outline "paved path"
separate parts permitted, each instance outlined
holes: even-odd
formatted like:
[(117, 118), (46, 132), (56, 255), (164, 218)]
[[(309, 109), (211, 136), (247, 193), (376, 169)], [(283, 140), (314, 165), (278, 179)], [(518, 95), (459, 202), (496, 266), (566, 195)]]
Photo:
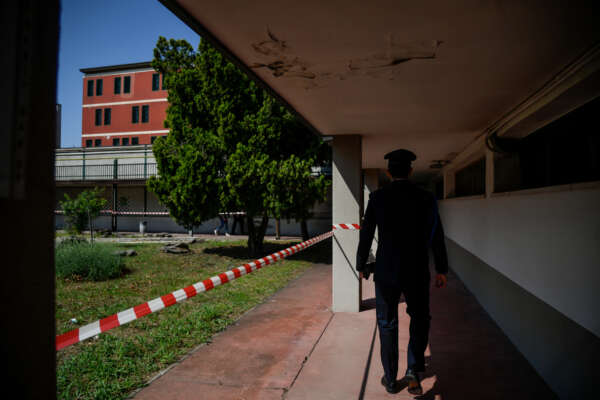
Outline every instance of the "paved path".
[(247, 313), (236, 324), (214, 338), (210, 345), (202, 346), (181, 363), (139, 393), (135, 399), (266, 399), (281, 399), (286, 390), (291, 387), (305, 359), (310, 354), (333, 315), (329, 309), (331, 301), (331, 265), (316, 265), (273, 296), (266, 302)]
[[(372, 281), (362, 282), (366, 310), (359, 313), (332, 313), (329, 309), (331, 302), (331, 267), (326, 265), (317, 265), (264, 303), (248, 313), (235, 325), (216, 337), (210, 345), (200, 347), (196, 352), (137, 394), (136, 399), (265, 399), (314, 400), (341, 399), (413, 399), (405, 390), (395, 395), (387, 394), (380, 384), (382, 372), (375, 321)], [(554, 399), (554, 395), (454, 275), (450, 273), (448, 289), (432, 291), (432, 325), (430, 345), (427, 351), (428, 372), (423, 382), (425, 393), (421, 399)], [(404, 371), (409, 319), (405, 312), (405, 304), (400, 304), (400, 372)]]

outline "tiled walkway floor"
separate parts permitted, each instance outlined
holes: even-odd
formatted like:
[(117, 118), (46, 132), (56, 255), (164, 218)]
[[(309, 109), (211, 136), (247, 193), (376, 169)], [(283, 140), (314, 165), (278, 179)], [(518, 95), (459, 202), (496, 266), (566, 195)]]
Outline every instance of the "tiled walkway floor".
[[(329, 309), (331, 302), (331, 266), (316, 265), (262, 305), (249, 312), (235, 325), (216, 337), (210, 345), (200, 347), (197, 351), (140, 392), (135, 399), (287, 399), (292, 400), (361, 399), (413, 399), (405, 390), (395, 395), (387, 394), (379, 382), (382, 375), (374, 308), (357, 313), (332, 313)], [(554, 395), (454, 275), (450, 274), (448, 289), (432, 289), (431, 305), (432, 323), (429, 347), (427, 351), (428, 371), (423, 382), (425, 393), (421, 399), (554, 399)], [(402, 353), (407, 348), (409, 319), (405, 312), (405, 304), (400, 304), (400, 346)], [(374, 291), (372, 281), (363, 281), (363, 291), (367, 307), (371, 304)], [(400, 372), (405, 370), (405, 353), (400, 354)]]

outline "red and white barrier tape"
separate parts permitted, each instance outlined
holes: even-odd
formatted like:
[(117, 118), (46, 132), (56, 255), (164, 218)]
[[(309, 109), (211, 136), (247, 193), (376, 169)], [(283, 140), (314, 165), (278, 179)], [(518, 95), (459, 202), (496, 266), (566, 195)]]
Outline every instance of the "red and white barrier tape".
[(151, 212), (125, 211), (113, 211), (115, 212), (110, 212), (111, 214), (116, 215), (159, 215), (166, 216), (170, 215), (169, 212)]
[[(141, 211), (119, 211), (105, 210), (101, 210), (100, 212), (101, 214), (118, 215), (157, 215), (166, 216), (170, 215), (169, 212), (155, 212), (149, 211), (145, 212)], [(54, 213), (57, 214), (64, 214), (64, 210), (55, 210)]]
[(358, 224), (333, 224), (332, 227), (333, 230), (339, 229), (350, 230), (360, 230), (360, 225)]
[(192, 285), (136, 306), (57, 336), (55, 342), (56, 350), (60, 350), (68, 346), (82, 341), (119, 326), (183, 301), (198, 294), (212, 289), (216, 286), (226, 283), (296, 253), (332, 236), (333, 230), (298, 244), (272, 254)]

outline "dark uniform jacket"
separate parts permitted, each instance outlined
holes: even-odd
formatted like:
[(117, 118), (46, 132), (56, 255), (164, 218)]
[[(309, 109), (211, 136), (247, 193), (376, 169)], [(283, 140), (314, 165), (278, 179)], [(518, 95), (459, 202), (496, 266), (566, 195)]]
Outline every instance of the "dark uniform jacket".
[(448, 272), (448, 264), (442, 225), (440, 220), (435, 197), (429, 192), (420, 188), (407, 180), (396, 180), (371, 194), (360, 232), (360, 240), (357, 253), (357, 271), (365, 270), (376, 226), (378, 230), (378, 238), (374, 281), (394, 285), (412, 282), (428, 282), (430, 279), (428, 250), (431, 246), (434, 257), (436, 272), (444, 274)]

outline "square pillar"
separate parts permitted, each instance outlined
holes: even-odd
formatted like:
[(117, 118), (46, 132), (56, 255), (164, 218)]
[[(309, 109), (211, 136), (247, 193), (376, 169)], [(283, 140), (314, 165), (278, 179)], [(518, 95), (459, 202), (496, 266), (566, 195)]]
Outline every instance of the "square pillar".
[[(333, 151), (332, 192), (332, 220), (334, 224), (344, 223), (353, 224), (360, 224), (362, 214), (363, 198), (362, 169), (362, 152), (360, 135), (341, 135), (333, 137), (332, 146)], [(361, 299), (359, 274), (356, 270), (356, 255), (359, 239), (359, 232), (355, 230), (336, 230), (333, 239), (332, 298), (332, 309), (336, 312), (358, 312)]]
[(454, 197), (455, 191), (455, 176), (454, 171), (449, 171), (445, 170), (443, 173), (444, 187), (444, 199)]

